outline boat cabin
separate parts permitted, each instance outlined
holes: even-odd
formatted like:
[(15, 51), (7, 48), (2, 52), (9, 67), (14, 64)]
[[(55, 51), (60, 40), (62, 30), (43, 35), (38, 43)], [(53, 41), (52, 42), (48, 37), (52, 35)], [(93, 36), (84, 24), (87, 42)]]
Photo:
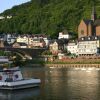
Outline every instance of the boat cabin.
[(19, 68), (13, 68), (11, 69), (4, 69), (1, 71), (0, 72), (0, 82), (11, 82), (18, 81), (23, 79), (21, 71), (20, 72)]

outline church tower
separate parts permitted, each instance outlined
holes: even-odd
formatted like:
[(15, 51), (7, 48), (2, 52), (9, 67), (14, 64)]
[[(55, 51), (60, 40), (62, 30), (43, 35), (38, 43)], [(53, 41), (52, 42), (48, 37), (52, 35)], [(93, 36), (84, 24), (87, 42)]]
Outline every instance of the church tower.
[(92, 9), (91, 20), (94, 22), (97, 18), (96, 9), (95, 11), (95, 6), (93, 6)]

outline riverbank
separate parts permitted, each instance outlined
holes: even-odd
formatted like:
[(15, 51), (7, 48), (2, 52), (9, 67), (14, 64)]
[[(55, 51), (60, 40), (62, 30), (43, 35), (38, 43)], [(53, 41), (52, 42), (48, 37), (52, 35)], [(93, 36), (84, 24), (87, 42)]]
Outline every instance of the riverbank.
[(38, 60), (33, 60), (24, 62), (24, 65), (22, 66), (26, 66), (39, 67), (41, 66), (46, 67), (51, 67), (64, 68), (62, 67), (67, 68), (76, 67), (74, 68), (79, 67), (93, 67), (100, 68), (100, 59), (81, 59), (79, 60), (71, 59), (67, 61), (65, 61), (57, 60), (52, 62), (48, 61), (47, 62)]
[(38, 67), (43, 66), (43, 67), (47, 67), (51, 68), (49, 67), (62, 68), (91, 68), (89, 67), (94, 68), (100, 68), (100, 64), (43, 64), (45, 65), (37, 64), (30, 64), (30, 66), (34, 67)]

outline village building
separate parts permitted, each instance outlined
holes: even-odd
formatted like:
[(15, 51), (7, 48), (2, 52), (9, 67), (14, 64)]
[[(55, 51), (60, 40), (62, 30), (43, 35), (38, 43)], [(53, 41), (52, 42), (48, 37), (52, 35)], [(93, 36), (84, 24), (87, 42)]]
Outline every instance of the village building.
[(100, 36), (94, 36), (96, 37), (91, 36), (89, 37), (83, 37), (79, 39), (78, 44), (78, 54), (81, 55), (96, 55), (100, 53)]
[(100, 54), (100, 19), (97, 18), (97, 16), (96, 11), (94, 6), (92, 9), (91, 19), (87, 20), (88, 19), (82, 19), (78, 27), (78, 55), (96, 55)]
[(59, 50), (57, 41), (54, 42), (52, 41), (49, 46), (49, 50), (54, 54), (58, 54), (58, 50)]
[(13, 17), (11, 16), (6, 16), (7, 19), (11, 19)]
[(36, 34), (32, 35), (33, 37), (33, 39), (43, 39), (47, 47), (49, 46), (50, 41), (50, 37), (44, 34)]
[(46, 35), (34, 34), (36, 35), (31, 35), (25, 34), (27, 35), (19, 35), (16, 40), (16, 42), (21, 43), (26, 43), (27, 44), (29, 48), (34, 47), (46, 47), (47, 46), (48, 47), (50, 40)]
[(23, 43), (19, 43), (15, 42), (12, 46), (14, 48), (27, 48), (29, 46), (27, 44)]
[(33, 47), (41, 47), (42, 48), (46, 46), (46, 44), (44, 40), (42, 39), (33, 39), (31, 46), (31, 47), (35, 48)]
[(16, 40), (16, 42), (21, 43), (29, 44), (29, 36), (27, 35), (19, 35)]
[(16, 40), (17, 36), (16, 33), (4, 33), (0, 36), (2, 36), (4, 42), (5, 42), (10, 45), (11, 44), (13, 44)]
[(58, 53), (58, 59), (61, 60), (65, 58), (65, 54), (63, 53)]
[(57, 54), (62, 52), (63, 50), (64, 52), (66, 41), (60, 40), (52, 40), (49, 46), (49, 50), (53, 53), (52, 54), (58, 55)]
[(71, 41), (71, 43), (70, 41), (66, 47), (68, 52), (72, 53), (70, 54), (74, 54), (78, 55), (78, 46), (77, 42), (73, 41)]
[(83, 37), (78, 39), (78, 42), (74, 42), (73, 40), (73, 42), (69, 42), (66, 47), (68, 52), (72, 53), (70, 54), (75, 54), (79, 56), (88, 56), (99, 55), (100, 53), (100, 36), (94, 36), (96, 37), (92, 36), (88, 36), (90, 37)]
[(5, 17), (4, 16), (0, 16), (0, 20), (5, 19)]
[(96, 12), (95, 7), (93, 7), (92, 12), (91, 19), (87, 20), (89, 19), (82, 19), (78, 27), (78, 38), (92, 36), (100, 36), (100, 19), (97, 19), (97, 15)]
[(66, 30), (62, 31), (64, 32), (59, 32), (58, 40), (59, 39), (70, 39), (72, 37), (68, 31)]
[(0, 40), (0, 46), (1, 48), (4, 47), (4, 41), (2, 40)]

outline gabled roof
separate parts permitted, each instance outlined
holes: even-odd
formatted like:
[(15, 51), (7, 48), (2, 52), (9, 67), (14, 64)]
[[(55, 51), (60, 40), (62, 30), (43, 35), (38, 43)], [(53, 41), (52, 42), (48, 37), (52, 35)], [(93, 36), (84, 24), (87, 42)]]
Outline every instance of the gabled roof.
[(92, 22), (94, 21), (90, 20), (83, 19), (83, 20), (85, 23), (87, 25), (91, 23), (94, 23)]
[[(94, 21), (94, 26), (100, 26), (100, 19), (98, 19)], [(83, 19), (83, 21), (84, 21), (86, 25), (93, 23), (93, 21), (91, 20), (87, 20)]]
[(68, 40), (64, 39), (57, 39), (59, 40), (55, 39), (50, 41), (51, 44), (55, 42), (57, 42), (59, 44), (64, 45), (62, 44), (67, 44), (68, 42)]
[(62, 32), (64, 33), (62, 34), (69, 34), (68, 30), (66, 29), (65, 28)]
[(86, 36), (88, 37), (83, 37), (79, 38), (78, 42), (79, 40), (80, 42), (83, 41), (93, 41), (100, 40), (100, 36)]
[(17, 43), (21, 46), (28, 46), (26, 45), (28, 44), (19, 42)]
[(100, 26), (100, 19), (97, 19), (96, 21), (95, 19), (94, 26)]

